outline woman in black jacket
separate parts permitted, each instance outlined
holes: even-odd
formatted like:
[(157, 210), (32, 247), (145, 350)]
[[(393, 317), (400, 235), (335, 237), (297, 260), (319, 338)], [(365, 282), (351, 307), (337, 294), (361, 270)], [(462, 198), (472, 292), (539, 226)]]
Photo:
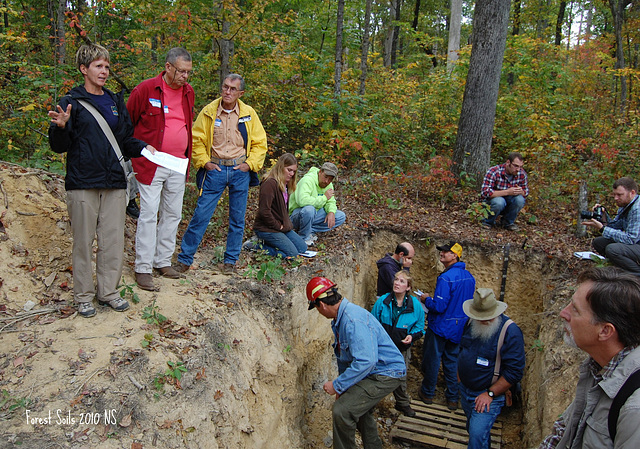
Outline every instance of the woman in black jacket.
[[(118, 294), (117, 287), (121, 277), (124, 255), (124, 232), (127, 179), (116, 153), (103, 130), (87, 107), (93, 106), (102, 116), (113, 133), (123, 155), (127, 157), (139, 157), (145, 145), (153, 154), (156, 149), (132, 137), (133, 127), (125, 105), (122, 92), (117, 95), (104, 87), (109, 74), (109, 53), (104, 47), (97, 45), (82, 45), (76, 55), (76, 64), (84, 79), (84, 84), (74, 88), (61, 99), (55, 111), (48, 111), (51, 122), (49, 130), (49, 142), (52, 150), (58, 153), (67, 153), (65, 186), (67, 193), (67, 203), (73, 237), (72, 263), (73, 267), (74, 297), (80, 316), (91, 317), (97, 313), (91, 302), (95, 296), (99, 303), (110, 306), (117, 311), (128, 310), (129, 304)], [(97, 238), (96, 269), (97, 291), (93, 279), (92, 260), (93, 240)]]

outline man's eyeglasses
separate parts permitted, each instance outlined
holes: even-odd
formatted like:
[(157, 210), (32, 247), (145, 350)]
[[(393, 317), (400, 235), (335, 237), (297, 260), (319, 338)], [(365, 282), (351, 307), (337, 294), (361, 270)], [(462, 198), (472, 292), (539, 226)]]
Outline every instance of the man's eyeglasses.
[(173, 64), (169, 62), (169, 63), (175, 70), (178, 75), (185, 75), (188, 77), (192, 75), (193, 75), (194, 71), (192, 70), (185, 70), (179, 69)]
[(221, 88), (222, 91), (228, 91), (232, 93), (238, 92), (240, 90), (234, 86), (223, 85)]

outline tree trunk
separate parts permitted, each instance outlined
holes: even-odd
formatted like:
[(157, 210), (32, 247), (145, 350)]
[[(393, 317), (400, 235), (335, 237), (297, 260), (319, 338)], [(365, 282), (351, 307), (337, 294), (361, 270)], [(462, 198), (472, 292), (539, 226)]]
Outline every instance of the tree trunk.
[(233, 43), (228, 37), (230, 30), (230, 23), (225, 19), (222, 24), (222, 35), (218, 43), (219, 47), (219, 52), (220, 66), (219, 70), (220, 74), (219, 78), (221, 86), (227, 74), (228, 76), (231, 72), (230, 62), (233, 50)]
[(462, 5), (462, 0), (451, 0), (451, 11), (449, 33), (447, 64), (447, 72), (451, 74), (459, 55), (460, 43), (461, 23)]
[(336, 129), (339, 123), (339, 108), (341, 93), (342, 56), (343, 25), (344, 13), (344, 6), (345, 0), (338, 0), (337, 22), (336, 29), (335, 67), (334, 78), (334, 96), (335, 108), (332, 121), (333, 128)]
[(372, 0), (366, 0), (364, 27), (361, 48), (361, 56), (360, 71), (361, 69), (360, 80), (359, 95), (364, 97), (367, 77), (367, 65), (370, 35), (370, 23), (372, 4)]
[(393, 34), (391, 50), (391, 67), (395, 68), (397, 64), (398, 43), (399, 39), (400, 29), (399, 23), (401, 18), (401, 0), (395, 0), (396, 4), (395, 14), (395, 24), (393, 28)]
[[(631, 0), (609, 0), (610, 7), (613, 19), (616, 44), (616, 60), (615, 69), (620, 70), (625, 69), (625, 62), (622, 33), (622, 29), (624, 24), (624, 10)], [(627, 99), (627, 83), (626, 76), (620, 74), (619, 78), (620, 82), (620, 97), (619, 112), (622, 115), (626, 109)]]
[[(578, 211), (588, 210), (588, 194), (587, 185), (586, 181), (582, 181), (579, 186), (578, 207)], [(578, 221), (576, 228), (576, 237), (586, 237), (586, 226), (581, 224), (581, 220)]]
[(47, 4), (51, 25), (50, 34), (54, 48), (55, 58), (58, 64), (65, 64), (66, 54), (65, 29), (64, 21), (66, 6), (66, 0), (48, 0)]
[(561, 1), (559, 5), (558, 13), (557, 17), (555, 33), (555, 45), (560, 46), (562, 39), (562, 28), (564, 21), (564, 16), (567, 4), (566, 1)]
[(515, 36), (519, 35), (521, 22), (521, 0), (514, 0), (514, 10), (513, 19), (512, 36)]
[(463, 172), (475, 178), (479, 185), (489, 164), (500, 76), (506, 43), (510, 4), (510, 0), (478, 0), (475, 6), (472, 37), (472, 49), (458, 129), (454, 154), (454, 171), (458, 177)]
[(392, 67), (393, 51), (393, 46), (395, 31), (396, 26), (392, 23), (396, 20), (397, 15), (397, 11), (399, 7), (400, 0), (390, 0), (389, 9), (389, 23), (387, 27), (387, 32), (384, 43), (383, 63), (385, 67)]
[(414, 16), (412, 25), (412, 29), (415, 31), (419, 30), (418, 29), (419, 17), (420, 6), (421, 4), (421, 0), (416, 0), (414, 11)]
[(3, 5), (4, 9), (3, 14), (3, 22), (5, 33), (8, 28), (9, 28), (8, 11), (7, 13), (8, 9), (7, 0), (3, 0)]
[(543, 39), (549, 26), (549, 19), (548, 17), (550, 4), (550, 0), (538, 0), (538, 16), (536, 22), (536, 37), (539, 39)]

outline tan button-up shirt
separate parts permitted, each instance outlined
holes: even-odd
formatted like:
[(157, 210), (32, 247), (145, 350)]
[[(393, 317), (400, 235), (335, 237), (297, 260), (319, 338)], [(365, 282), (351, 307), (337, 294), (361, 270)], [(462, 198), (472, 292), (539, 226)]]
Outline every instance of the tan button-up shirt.
[(239, 107), (237, 103), (232, 111), (229, 113), (225, 111), (221, 103), (217, 110), (216, 117), (214, 123), (214, 129), (212, 151), (212, 156), (222, 159), (235, 159), (240, 157), (246, 155), (246, 151), (244, 147), (244, 142), (241, 134), (238, 129), (239, 111)]

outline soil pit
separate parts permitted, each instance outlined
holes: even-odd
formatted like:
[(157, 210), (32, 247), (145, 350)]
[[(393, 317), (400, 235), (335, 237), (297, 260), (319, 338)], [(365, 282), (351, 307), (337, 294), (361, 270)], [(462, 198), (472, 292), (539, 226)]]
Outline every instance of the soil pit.
[[(427, 235), (402, 236), (388, 231), (362, 232), (347, 228), (319, 241), (331, 249), (289, 271), (283, 279), (265, 284), (241, 275), (223, 276), (213, 270), (216, 248), (204, 247), (197, 253), (194, 267), (183, 280), (156, 279), (162, 291), (153, 293), (133, 288), (140, 301), (123, 314), (99, 306), (96, 318), (86, 319), (75, 315), (72, 307), (71, 240), (61, 180), (46, 173), (5, 167), (0, 175), (3, 197), (0, 237), (0, 391), (0, 420), (2, 424), (0, 447), (201, 448), (331, 448), (331, 398), (322, 391), (322, 384), (336, 375), (329, 321), (307, 307), (304, 290), (308, 278), (323, 274), (338, 283), (342, 295), (369, 309), (375, 300), (376, 261), (405, 239), (413, 242), (417, 252), (412, 271), (416, 287), (432, 293), (439, 270), (435, 245), (450, 240)], [(562, 346), (561, 326), (556, 314), (572, 293), (564, 268), (544, 255), (512, 246), (506, 289), (507, 314), (523, 329), (527, 351), (527, 370), (522, 384), (524, 406), (505, 412), (505, 448), (535, 447), (573, 396), (579, 352)], [(462, 240), (464, 260), (480, 286), (500, 291), (503, 259), (502, 247)], [(127, 218), (125, 284), (133, 286), (135, 222)], [(377, 409), (381, 434), (386, 435), (398, 415), (390, 395)], [(421, 377), (419, 370), (422, 342), (415, 345), (409, 375), (409, 391), (415, 398)], [(248, 268), (256, 260), (243, 253), (242, 263)], [(37, 314), (18, 316), (26, 307)], [(385, 448), (405, 447), (385, 441)]]

